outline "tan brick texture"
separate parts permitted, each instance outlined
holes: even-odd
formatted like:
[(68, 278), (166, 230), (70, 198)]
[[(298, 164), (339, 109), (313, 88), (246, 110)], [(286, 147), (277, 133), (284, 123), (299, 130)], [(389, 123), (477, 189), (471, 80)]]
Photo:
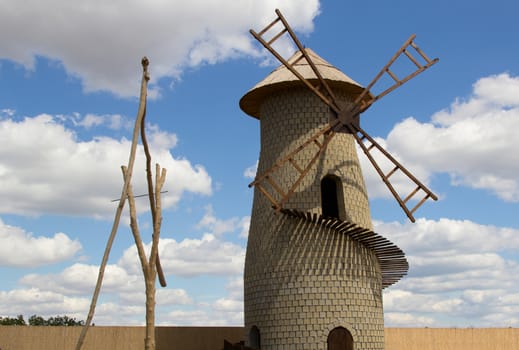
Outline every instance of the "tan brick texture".
[[(265, 196), (255, 189), (244, 274), (245, 327), (247, 335), (255, 325), (260, 332), (261, 349), (310, 349), (314, 350), (327, 349), (327, 337), (335, 327), (345, 327), (353, 337), (355, 349), (384, 349), (384, 334), (382, 292), (382, 279), (379, 264), (374, 252), (348, 236), (301, 218), (288, 216), (274, 211)], [(338, 133), (285, 206), (287, 208), (321, 214), (321, 179), (327, 175), (335, 175), (341, 180), (340, 197), (340, 219), (352, 222), (364, 228), (372, 229), (368, 199), (353, 136), (345, 133)], [(261, 150), (258, 168), (258, 175), (269, 168), (281, 156), (288, 153), (325, 125), (331, 116), (328, 108), (306, 88), (290, 88), (266, 97), (261, 107)], [(288, 189), (298, 175), (294, 168), (284, 167), (272, 175), (273, 179), (284, 189)], [(311, 158), (316, 149), (310, 147), (297, 155), (296, 161), (302, 164)], [(337, 95), (347, 104), (349, 98), (337, 90)]]

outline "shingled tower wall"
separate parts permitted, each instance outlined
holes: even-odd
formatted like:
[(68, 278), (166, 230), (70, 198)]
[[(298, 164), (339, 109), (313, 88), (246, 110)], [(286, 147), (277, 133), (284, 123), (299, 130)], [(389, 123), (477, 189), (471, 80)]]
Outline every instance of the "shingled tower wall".
[[(334, 342), (334, 337), (351, 337), (355, 349), (384, 349), (384, 335), (381, 269), (375, 253), (364, 245), (331, 227), (305, 218), (275, 212), (264, 195), (255, 189), (246, 257), (244, 279), (245, 322), (249, 346), (262, 349), (329, 350), (328, 341)], [(296, 82), (288, 84), (279, 83), (270, 86), (262, 85), (258, 104), (261, 133), (261, 146), (258, 174), (264, 173), (281, 156), (292, 150), (328, 123), (330, 116), (329, 108), (310, 91)], [(337, 185), (336, 195), (339, 201), (339, 219), (353, 223), (370, 230), (372, 226), (367, 195), (352, 134), (340, 133), (334, 137), (321, 157), (284, 207), (318, 215), (322, 214), (322, 179), (329, 175)], [(289, 167), (275, 173), (275, 181), (286, 190), (295, 180), (297, 172)], [(336, 93), (344, 103), (351, 103), (352, 97), (347, 90), (336, 89)], [(297, 155), (297, 162), (312, 158), (311, 147)], [(247, 94), (241, 102), (242, 108), (247, 112)], [(257, 87), (248, 93), (249, 97), (258, 91)]]

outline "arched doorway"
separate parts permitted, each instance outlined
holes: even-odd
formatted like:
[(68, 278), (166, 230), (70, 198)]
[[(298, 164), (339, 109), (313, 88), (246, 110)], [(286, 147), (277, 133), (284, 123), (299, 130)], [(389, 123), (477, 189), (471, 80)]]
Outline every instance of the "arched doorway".
[(327, 341), (328, 346), (327, 349), (330, 350), (354, 350), (353, 343), (353, 338), (350, 332), (346, 328), (342, 327), (335, 328), (329, 333)]
[(256, 349), (261, 349), (261, 345), (260, 332), (257, 326), (253, 325), (255, 326), (252, 326), (250, 331), (249, 334), (249, 339), (250, 347)]
[(321, 181), (321, 185), (322, 215), (326, 217), (330, 217), (339, 219), (343, 208), (342, 187), (341, 179), (334, 175), (326, 175)]

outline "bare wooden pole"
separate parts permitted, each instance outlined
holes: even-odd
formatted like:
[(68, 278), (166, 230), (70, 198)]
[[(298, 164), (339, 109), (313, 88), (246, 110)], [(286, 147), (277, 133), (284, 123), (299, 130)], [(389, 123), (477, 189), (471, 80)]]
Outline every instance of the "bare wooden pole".
[(132, 175), (134, 164), (140, 129), (146, 110), (147, 85), (149, 80), (148, 67), (149, 61), (145, 56), (141, 62), (143, 69), (140, 95), (139, 106), (134, 128), (131, 147), (125, 179), (119, 202), (115, 216), (111, 232), (109, 236), (102, 260), (99, 270), (98, 276), (89, 311), (88, 316), (77, 343), (76, 350), (80, 350), (82, 346), (95, 312), (95, 309), (100, 291), (105, 270), (113, 242), (115, 238), (126, 199), (128, 195), (128, 190)]

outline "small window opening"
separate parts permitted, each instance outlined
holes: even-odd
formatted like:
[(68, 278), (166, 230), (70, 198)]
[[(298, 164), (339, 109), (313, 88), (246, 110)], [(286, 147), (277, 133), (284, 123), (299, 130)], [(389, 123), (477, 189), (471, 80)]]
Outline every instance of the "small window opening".
[(339, 218), (339, 193), (343, 192), (338, 190), (341, 189), (341, 180), (336, 176), (331, 175), (327, 175), (322, 179), (321, 184), (322, 213), (326, 217)]

